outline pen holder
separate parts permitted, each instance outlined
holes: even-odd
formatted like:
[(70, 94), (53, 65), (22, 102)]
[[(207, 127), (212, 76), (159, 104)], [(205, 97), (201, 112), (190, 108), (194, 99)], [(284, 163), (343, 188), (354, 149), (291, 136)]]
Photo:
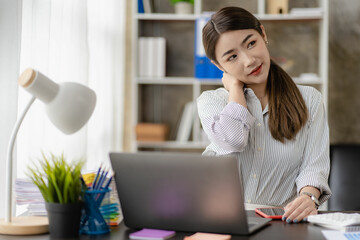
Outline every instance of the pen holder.
[(80, 227), (80, 234), (96, 235), (100, 234), (104, 234), (110, 232), (110, 230), (99, 209), (100, 206), (106, 194), (112, 189), (107, 188), (106, 189), (94, 190), (86, 190), (84, 196), (85, 203), (84, 206), (84, 210), (81, 218)]

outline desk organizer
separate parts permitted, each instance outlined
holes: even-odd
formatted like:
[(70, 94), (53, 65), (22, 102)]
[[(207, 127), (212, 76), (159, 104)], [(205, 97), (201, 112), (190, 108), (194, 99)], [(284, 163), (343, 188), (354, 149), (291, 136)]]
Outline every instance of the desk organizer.
[(80, 225), (80, 234), (96, 235), (100, 234), (104, 234), (110, 232), (110, 230), (99, 209), (100, 206), (105, 196), (111, 189), (106, 187), (105, 189), (95, 190), (87, 190), (84, 195), (85, 202), (84, 206), (84, 210), (81, 218)]

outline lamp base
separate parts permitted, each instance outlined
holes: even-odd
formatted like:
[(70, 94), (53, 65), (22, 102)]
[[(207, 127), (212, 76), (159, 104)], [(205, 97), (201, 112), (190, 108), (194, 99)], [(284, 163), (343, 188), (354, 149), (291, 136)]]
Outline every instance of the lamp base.
[(30, 216), (22, 216), (20, 217), (12, 217), (12, 222), (5, 222), (5, 220), (4, 219), (0, 219), (0, 234), (13, 235), (33, 235), (46, 233), (49, 231), (48, 228), (48, 217)]

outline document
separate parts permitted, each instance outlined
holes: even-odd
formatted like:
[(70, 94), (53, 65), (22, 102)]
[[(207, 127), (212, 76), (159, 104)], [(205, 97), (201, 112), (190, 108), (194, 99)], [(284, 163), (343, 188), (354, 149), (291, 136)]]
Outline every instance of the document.
[(348, 232), (332, 230), (323, 230), (322, 232), (324, 236), (327, 240), (360, 240), (360, 232)]

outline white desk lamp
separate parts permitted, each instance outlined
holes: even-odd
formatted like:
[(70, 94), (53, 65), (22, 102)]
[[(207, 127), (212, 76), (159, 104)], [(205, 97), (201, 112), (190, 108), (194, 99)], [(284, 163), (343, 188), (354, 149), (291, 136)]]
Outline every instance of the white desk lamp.
[(94, 91), (83, 85), (71, 82), (66, 82), (59, 84), (54, 82), (44, 75), (37, 71), (29, 68), (20, 75), (18, 82), (23, 88), (33, 95), (31, 99), (16, 124), (12, 132), (8, 148), (6, 167), (6, 180), (5, 219), (0, 219), (0, 234), (17, 235), (28, 235), (44, 233), (48, 232), (48, 217), (29, 216), (17, 217), (12, 217), (12, 175), (13, 171), (12, 167), (14, 144), (20, 126), (27, 112), (36, 98), (44, 102), (47, 114), (52, 123), (65, 134), (71, 134), (77, 131), (85, 125), (92, 114), (96, 104), (96, 96)]

